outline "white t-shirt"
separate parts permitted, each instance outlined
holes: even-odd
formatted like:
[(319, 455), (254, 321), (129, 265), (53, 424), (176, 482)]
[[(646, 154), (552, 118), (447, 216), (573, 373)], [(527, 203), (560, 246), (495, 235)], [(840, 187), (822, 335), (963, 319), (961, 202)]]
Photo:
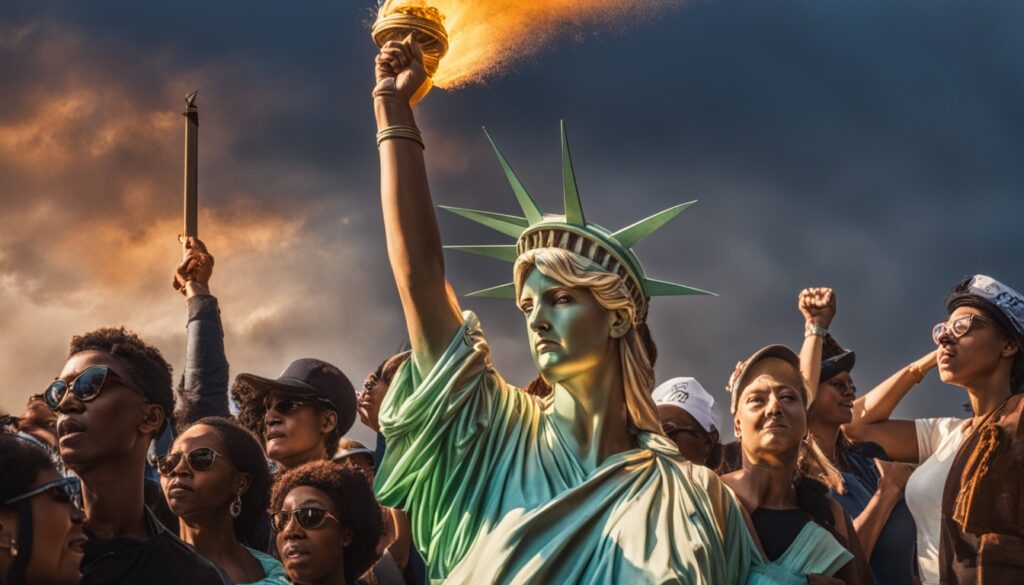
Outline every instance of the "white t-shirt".
[(954, 458), (961, 444), (964, 419), (952, 418), (932, 418), (915, 420), (920, 464), (911, 475), (905, 488), (905, 499), (915, 521), (917, 534), (917, 552), (922, 585), (938, 585), (940, 576), (939, 554), (942, 500), (945, 483)]

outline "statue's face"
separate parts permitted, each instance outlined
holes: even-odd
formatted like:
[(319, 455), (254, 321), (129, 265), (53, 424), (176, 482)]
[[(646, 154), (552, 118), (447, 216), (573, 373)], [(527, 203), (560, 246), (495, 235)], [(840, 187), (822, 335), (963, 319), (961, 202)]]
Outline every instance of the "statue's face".
[(564, 381), (598, 366), (616, 357), (616, 347), (614, 338), (623, 335), (621, 320), (624, 315), (619, 311), (610, 311), (599, 304), (589, 289), (566, 286), (533, 268), (523, 283), (518, 301), (519, 308), (524, 312), (531, 352), (536, 366), (545, 380), (552, 385)]

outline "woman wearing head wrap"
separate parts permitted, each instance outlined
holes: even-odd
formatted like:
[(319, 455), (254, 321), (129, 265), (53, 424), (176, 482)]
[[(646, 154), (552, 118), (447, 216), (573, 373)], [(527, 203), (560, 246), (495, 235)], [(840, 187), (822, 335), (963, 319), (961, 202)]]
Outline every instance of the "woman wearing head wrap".
[(879, 585), (910, 583), (913, 579), (915, 529), (912, 517), (903, 498), (903, 492), (911, 471), (910, 465), (890, 461), (885, 451), (876, 443), (851, 443), (841, 428), (852, 420), (856, 390), (851, 374), (856, 358), (856, 353), (843, 349), (827, 331), (835, 312), (835, 296), (830, 288), (802, 290), (798, 298), (798, 305), (806, 320), (804, 345), (801, 354), (801, 368), (813, 403), (808, 410), (808, 427), (811, 437), (826, 457), (841, 473), (844, 491), (831, 494), (852, 518), (863, 550), (870, 559), (873, 576)]
[(747, 585), (801, 585), (818, 577), (837, 577), (847, 585), (873, 582), (851, 520), (839, 504), (827, 497), (828, 488), (841, 489), (838, 473), (827, 461), (813, 442), (808, 441), (806, 410), (809, 398), (799, 367), (799, 359), (793, 351), (783, 345), (772, 345), (761, 349), (738, 366), (729, 384), (735, 433), (740, 442), (743, 454), (742, 469), (723, 476), (722, 480), (733, 489), (751, 518), (751, 536), (757, 541), (761, 554), (756, 557)]
[(79, 583), (82, 577), (79, 566), (83, 557), (83, 544), (87, 541), (83, 528), (84, 514), (80, 508), (80, 483), (76, 477), (61, 477), (54, 465), (50, 452), (32, 441), (13, 433), (1, 432), (0, 437), (0, 540), (0, 585), (30, 585), (34, 584), (73, 585)]
[(446, 283), (441, 243), (426, 176), (422, 143), (409, 101), (426, 77), (417, 44), (391, 41), (377, 57), (375, 98), (381, 165), (382, 202), (389, 254), (412, 344), (412, 358), (399, 370), (384, 399), (379, 423), (389, 445), (376, 479), (377, 494), (385, 505), (401, 505), (410, 511), (415, 539), (428, 562), (430, 579), (453, 583), (741, 583), (748, 561), (742, 514), (730, 493), (709, 470), (685, 461), (664, 434), (651, 395), (655, 348), (645, 321), (650, 296), (700, 293), (694, 289), (648, 279), (629, 248), (686, 207), (682, 205), (613, 233), (585, 220), (563, 133), (564, 216), (544, 215), (499, 153), (499, 159), (527, 217), (462, 210), (455, 211), (518, 238), (518, 245), (465, 248), (515, 263), (513, 283), (490, 289), (483, 295), (513, 298), (523, 313), (534, 361), (551, 393), (535, 397), (507, 384), (491, 365), (489, 347), (474, 313), (462, 311)]
[[(918, 555), (922, 584), (1007, 583), (1024, 581), (1024, 508), (1021, 501), (1024, 448), (1018, 424), (1024, 387), (1024, 357), (1020, 351), (1024, 338), (1024, 296), (986, 275), (976, 275), (959, 283), (946, 301), (947, 319), (933, 328), (933, 338), (939, 349), (915, 362), (857, 401), (853, 422), (845, 430), (853, 439), (879, 442), (892, 458), (921, 464), (907, 482), (906, 498), (917, 525)], [(974, 416), (968, 418), (946, 418), (909, 421), (889, 420), (893, 409), (914, 384), (937, 362), (942, 382), (966, 389)]]
[(677, 377), (664, 382), (653, 391), (652, 396), (657, 406), (661, 422), (662, 431), (676, 444), (684, 458), (696, 464), (715, 469), (722, 460), (722, 447), (719, 441), (722, 416), (719, 406), (709, 392), (703, 388), (697, 380), (691, 377)]

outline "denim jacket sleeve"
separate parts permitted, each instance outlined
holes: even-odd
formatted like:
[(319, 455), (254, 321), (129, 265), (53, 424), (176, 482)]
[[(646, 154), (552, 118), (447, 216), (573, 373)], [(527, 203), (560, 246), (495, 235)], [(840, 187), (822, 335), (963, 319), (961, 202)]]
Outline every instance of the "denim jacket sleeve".
[(177, 417), (180, 425), (185, 426), (205, 416), (230, 416), (228, 404), (228, 389), (229, 367), (224, 350), (223, 331), (217, 299), (211, 295), (198, 295), (188, 299), (186, 360), (182, 385), (179, 389), (179, 407)]

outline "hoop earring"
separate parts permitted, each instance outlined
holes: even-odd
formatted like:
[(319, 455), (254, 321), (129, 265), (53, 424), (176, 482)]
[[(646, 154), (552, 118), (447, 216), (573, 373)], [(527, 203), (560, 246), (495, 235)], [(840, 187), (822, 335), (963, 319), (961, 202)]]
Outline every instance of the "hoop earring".
[(242, 510), (242, 503), (240, 498), (240, 494), (236, 494), (234, 499), (230, 506), (229, 511), (230, 515), (234, 518), (237, 518), (241, 514)]

